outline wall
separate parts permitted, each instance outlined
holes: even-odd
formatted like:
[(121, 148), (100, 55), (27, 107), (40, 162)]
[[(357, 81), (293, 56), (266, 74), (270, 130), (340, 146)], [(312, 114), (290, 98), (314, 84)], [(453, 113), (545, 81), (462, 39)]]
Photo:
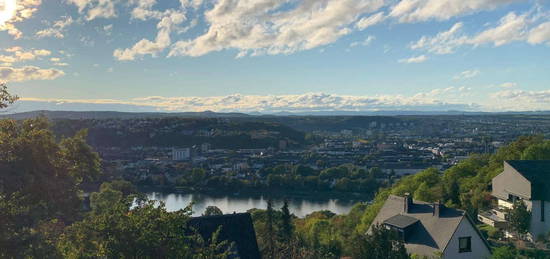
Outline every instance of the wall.
[(532, 207), (531, 212), (532, 214), (530, 232), (532, 236), (535, 240), (540, 235), (546, 235), (550, 230), (550, 202), (545, 201), (544, 210), (544, 221), (541, 221), (541, 201), (531, 201)]
[(492, 189), (493, 187), (492, 195), (496, 197), (504, 200), (508, 199), (508, 194), (510, 193), (520, 197), (524, 199), (531, 199), (531, 185), (529, 181), (516, 171), (516, 170), (506, 163), (504, 163), (504, 168), (503, 172), (492, 179)]
[[(470, 222), (466, 217), (463, 217), (457, 229), (453, 235), (447, 246), (444, 251), (444, 259), (462, 259), (466, 258), (473, 259), (482, 259), (489, 258), (490, 252), (486, 245)], [(464, 253), (459, 253), (459, 237), (466, 237), (471, 236), (471, 242), (472, 252)]]

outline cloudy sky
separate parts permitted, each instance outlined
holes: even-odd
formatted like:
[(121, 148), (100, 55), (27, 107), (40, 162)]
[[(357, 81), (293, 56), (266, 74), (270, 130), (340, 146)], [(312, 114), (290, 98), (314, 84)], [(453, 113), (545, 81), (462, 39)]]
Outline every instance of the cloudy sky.
[(499, 111), (550, 110), (550, 0), (235, 0), (0, 0), (0, 81), (7, 82), (10, 90), (23, 98), (11, 111), (39, 109), (146, 111), (230, 111), (253, 112), (346, 110), (351, 111), (399, 110), (442, 111), (450, 110)]

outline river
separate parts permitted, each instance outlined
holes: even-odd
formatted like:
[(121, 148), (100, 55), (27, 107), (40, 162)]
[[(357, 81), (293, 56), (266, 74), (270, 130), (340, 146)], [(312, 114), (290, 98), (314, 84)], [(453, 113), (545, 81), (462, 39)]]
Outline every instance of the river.
[[(226, 214), (236, 212), (245, 212), (250, 209), (254, 208), (265, 209), (267, 206), (267, 197), (259, 195), (258, 196), (238, 195), (214, 195), (199, 193), (191, 194), (148, 192), (146, 196), (150, 199), (162, 201), (165, 203), (168, 211), (175, 211), (186, 207), (192, 202), (194, 202), (193, 211), (193, 216), (200, 216), (208, 206), (215, 206), (219, 208)], [(344, 214), (349, 212), (354, 204), (359, 201), (335, 199), (318, 199), (292, 198), (288, 198), (290, 212), (299, 217), (303, 217), (315, 211), (328, 210), (336, 214)], [(283, 206), (284, 198), (272, 198), (274, 208), (279, 209)]]

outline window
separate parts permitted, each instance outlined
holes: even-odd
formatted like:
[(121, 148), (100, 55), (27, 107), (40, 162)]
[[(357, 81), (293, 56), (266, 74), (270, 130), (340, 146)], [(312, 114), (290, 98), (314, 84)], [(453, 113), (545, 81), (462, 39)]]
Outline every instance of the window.
[(543, 200), (539, 201), (541, 202), (541, 221), (544, 222), (545, 220), (545, 201)]
[(471, 237), (460, 237), (459, 240), (459, 253), (471, 252)]

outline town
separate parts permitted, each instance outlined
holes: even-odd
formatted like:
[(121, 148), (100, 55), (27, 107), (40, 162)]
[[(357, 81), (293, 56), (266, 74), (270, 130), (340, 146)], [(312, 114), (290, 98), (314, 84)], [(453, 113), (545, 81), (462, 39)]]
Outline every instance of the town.
[[(338, 191), (337, 181), (347, 176), (321, 178), (321, 171), (346, 166), (370, 172), (371, 183), (366, 188), (384, 186), (402, 177), (430, 168), (444, 170), (467, 158), (471, 154), (491, 153), (522, 135), (550, 135), (550, 115), (529, 115), (519, 116), (512, 114), (468, 115), (385, 116), (251, 116), (214, 114), (211, 118), (175, 117), (148, 117), (127, 119), (113, 118), (68, 119), (61, 117), (55, 118), (53, 127), (58, 136), (71, 135), (83, 128), (87, 128), (89, 142), (104, 160), (104, 166), (128, 180), (137, 184), (165, 188), (196, 189), (201, 187), (221, 187), (215, 184), (223, 179), (225, 190), (236, 190), (246, 187), (268, 187), (277, 189), (277, 179), (271, 172), (277, 168), (282, 175), (296, 167), (312, 172), (300, 173), (304, 177), (301, 182), (313, 181), (319, 191)], [(343, 182), (340, 189), (344, 192), (360, 192), (355, 188), (349, 188)], [(200, 170), (198, 177), (190, 177), (196, 170)]]

